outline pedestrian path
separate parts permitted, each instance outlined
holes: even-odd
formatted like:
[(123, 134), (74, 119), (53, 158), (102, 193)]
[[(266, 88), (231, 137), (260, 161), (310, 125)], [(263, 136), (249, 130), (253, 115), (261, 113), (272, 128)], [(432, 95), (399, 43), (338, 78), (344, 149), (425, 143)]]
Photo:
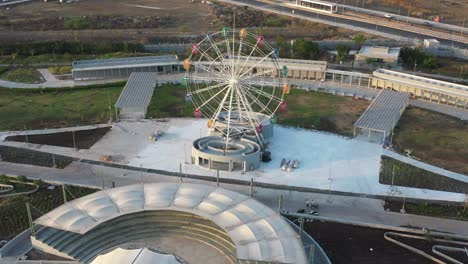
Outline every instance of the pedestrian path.
[(461, 174), (453, 172), (425, 163), (403, 155), (397, 153), (389, 150), (384, 149), (382, 154), (384, 155), (400, 161), (407, 164), (435, 173), (454, 179), (468, 183), (468, 176)]

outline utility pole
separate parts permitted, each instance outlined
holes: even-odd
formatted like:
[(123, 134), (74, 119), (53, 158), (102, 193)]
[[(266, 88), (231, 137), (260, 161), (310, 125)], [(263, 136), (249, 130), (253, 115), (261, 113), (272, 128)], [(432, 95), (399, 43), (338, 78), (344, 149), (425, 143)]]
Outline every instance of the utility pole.
[(73, 145), (75, 150), (77, 150), (75, 136), (75, 132), (73, 129), (72, 133)]
[(393, 164), (392, 175), (391, 186), (393, 187), (394, 186), (394, 182), (395, 168), (395, 164)]
[(219, 168), (217, 171), (217, 186), (219, 189)]
[(179, 169), (179, 182), (182, 183), (182, 166), (180, 162)]
[(27, 145), (28, 143), (29, 145), (29, 140), (28, 135), (26, 131), (26, 125), (24, 125), (25, 137)]
[(29, 224), (31, 232), (31, 234), (34, 238), (36, 235), (33, 222), (32, 217), (31, 211), (30, 208), (30, 204), (28, 203), (26, 203), (27, 217), (28, 215)]
[(278, 214), (280, 214), (281, 216), (282, 208), (282, 194), (280, 194), (279, 199), (278, 210)]
[(104, 190), (105, 189), (104, 178), (104, 173), (103, 172), (99, 173), (101, 174), (101, 179), (102, 189)]
[(110, 93), (109, 89), (111, 88), (107, 88), (108, 102), (109, 114), (110, 120), (109, 118), (109, 123), (112, 123), (113, 118), (112, 117), (112, 110), (111, 106)]
[(251, 178), (250, 185), (250, 196), (253, 197), (254, 193), (254, 182), (253, 178)]
[(66, 190), (65, 184), (62, 184), (62, 190), (64, 203), (67, 203)]

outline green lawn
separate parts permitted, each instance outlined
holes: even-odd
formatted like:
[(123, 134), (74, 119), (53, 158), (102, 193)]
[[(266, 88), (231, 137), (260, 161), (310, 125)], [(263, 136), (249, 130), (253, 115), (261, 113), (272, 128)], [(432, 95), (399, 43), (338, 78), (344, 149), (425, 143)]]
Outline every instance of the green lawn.
[(15, 82), (31, 84), (35, 84), (44, 82), (44, 80), (41, 74), (34, 68), (25, 67), (23, 68), (13, 68), (8, 70), (4, 72), (0, 75), (0, 79)]
[(417, 108), (408, 108), (403, 114), (399, 122), (396, 127), (393, 142), (396, 150), (404, 154), (406, 150), (411, 150), (411, 155), (425, 162), (456, 172), (462, 173), (468, 175), (468, 122), (442, 114)]
[(31, 92), (27, 92), (19, 90), (0, 89), (0, 130), (14, 130), (33, 129), (63, 127), (101, 123), (107, 122), (110, 116), (109, 109), (109, 99), (112, 109), (112, 114), (115, 115), (114, 105), (124, 85), (122, 83), (96, 88), (69, 90), (48, 90), (42, 93), (37, 91)]
[(463, 193), (468, 193), (468, 183), (447, 177), (422, 169), (413, 166), (391, 158), (386, 156), (382, 156), (382, 165), (379, 176), (379, 183), (384, 184), (391, 185), (393, 180), (393, 184), (397, 186), (409, 187), (443, 191)]
[(370, 103), (365, 100), (358, 100), (348, 97), (337, 96), (330, 94), (296, 89), (292, 89), (290, 94), (284, 96), (287, 104), (286, 112), (278, 111), (278, 123), (286, 125), (295, 126), (306, 128), (322, 130), (348, 135), (352, 135), (352, 125), (367, 107)]
[(147, 118), (156, 118), (179, 117), (193, 117), (194, 109), (194, 105), (190, 102), (185, 102), (185, 96), (187, 91), (182, 85), (176, 85), (169, 84), (161, 86), (155, 88), (151, 102), (147, 111)]

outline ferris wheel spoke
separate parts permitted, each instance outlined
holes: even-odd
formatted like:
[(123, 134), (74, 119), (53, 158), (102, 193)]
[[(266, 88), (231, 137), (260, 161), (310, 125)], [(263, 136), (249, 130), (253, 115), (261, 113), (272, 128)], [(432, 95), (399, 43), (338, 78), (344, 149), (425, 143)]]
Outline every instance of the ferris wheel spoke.
[(220, 60), (221, 64), (225, 67), (223, 68), (230, 69), (229, 66), (224, 63), (224, 56), (223, 56), (221, 51), (219, 49), (217, 44), (213, 42), (212, 38), (208, 35), (207, 37), (210, 42), (212, 46), (212, 47), (217, 54), (218, 58), (220, 58)]
[(257, 85), (265, 87), (273, 87), (277, 86), (278, 83), (276, 82), (271, 82), (260, 80), (256, 80), (250, 79), (252, 80), (244, 80), (240, 82), (241, 84), (252, 85), (252, 86)]
[(247, 84), (246, 85), (249, 89), (246, 90), (251, 91), (252, 91), (264, 96), (279, 103), (279, 102), (283, 101), (281, 99), (269, 93), (267, 93), (264, 91), (254, 87)]
[(269, 74), (274, 72), (274, 70), (273, 69), (269, 69), (269, 70), (261, 72), (257, 72), (257, 73), (252, 75), (248, 75), (245, 77), (239, 79), (239, 81), (242, 81), (250, 79), (261, 76)]
[(247, 118), (257, 138), (258, 140), (259, 138), (259, 143), (263, 148), (263, 137), (258, 132), (255, 125), (254, 121), (255, 119), (258, 124), (259, 122), (257, 118), (258, 117), (254, 117), (253, 118), (252, 113), (254, 113), (248, 100), (240, 90), (242, 89), (236, 89), (236, 91), (241, 99), (241, 102), (248, 111), (246, 111)]
[[(201, 58), (205, 57), (211, 64), (211, 65), (216, 66), (217, 70), (220, 72), (226, 71), (228, 69), (226, 65), (217, 61), (211, 56), (206, 52), (202, 50), (200, 52), (201, 56), (202, 55), (199, 61), (197, 62), (199, 63), (203, 62), (201, 60), (200, 62)], [(223, 58), (222, 57), (220, 58), (218, 54), (218, 59), (219, 57), (222, 62)]]
[(209, 72), (215, 75), (220, 78), (225, 80), (227, 78), (219, 71), (215, 71), (215, 70), (211, 68), (206, 66), (203, 62), (197, 62), (193, 64), (196, 69), (197, 67), (207, 72)]
[(229, 137), (230, 133), (231, 117), (232, 109), (233, 93), (235, 89), (231, 86), (230, 89), (231, 90), (230, 93), (231, 94), (230, 97), (228, 110), (228, 114), (227, 131), (226, 142), (225, 149), (227, 149), (228, 145)]
[(237, 77), (240, 78), (242, 77), (249, 72), (254, 68), (256, 67), (266, 59), (270, 57), (275, 51), (274, 50), (272, 51), (257, 62), (251, 67), (246, 71), (239, 76)]
[(207, 104), (215, 98), (224, 91), (230, 87), (227, 84), (226, 87), (225, 87), (219, 91), (207, 100), (202, 104), (199, 106), (197, 107), (200, 108), (201, 108)]
[(193, 92), (190, 93), (193, 95), (194, 95), (205, 92), (218, 88), (222, 87), (224, 85), (228, 85), (225, 83), (218, 83), (218, 84), (210, 86), (200, 89), (197, 90)]
[(269, 110), (267, 105), (266, 105), (260, 100), (258, 96), (256, 98), (251, 92), (247, 90), (245, 90), (246, 95), (247, 95), (252, 98), (255, 98), (252, 102), (256, 104), (260, 107), (261, 110), (255, 112), (264, 112), (268, 115), (270, 116), (274, 114)]

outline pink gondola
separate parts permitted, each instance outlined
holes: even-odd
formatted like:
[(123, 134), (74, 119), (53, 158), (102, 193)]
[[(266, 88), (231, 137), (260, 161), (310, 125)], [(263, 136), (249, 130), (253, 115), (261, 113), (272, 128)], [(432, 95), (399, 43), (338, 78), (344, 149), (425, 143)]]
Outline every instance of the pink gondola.
[(263, 128), (262, 124), (260, 124), (256, 126), (257, 133), (261, 134), (263, 130)]
[(193, 55), (195, 55), (199, 53), (199, 49), (197, 45), (195, 44), (194, 43), (191, 47), (191, 51)]
[(257, 39), (257, 45), (259, 46), (263, 46), (265, 41), (264, 37), (263, 36), (259, 36)]
[(195, 108), (194, 115), (195, 118), (200, 118), (201, 116), (201, 111), (198, 107), (196, 110)]
[(285, 101), (281, 101), (280, 104), (279, 108), (280, 108), (281, 111), (285, 111), (287, 109), (287, 105)]

